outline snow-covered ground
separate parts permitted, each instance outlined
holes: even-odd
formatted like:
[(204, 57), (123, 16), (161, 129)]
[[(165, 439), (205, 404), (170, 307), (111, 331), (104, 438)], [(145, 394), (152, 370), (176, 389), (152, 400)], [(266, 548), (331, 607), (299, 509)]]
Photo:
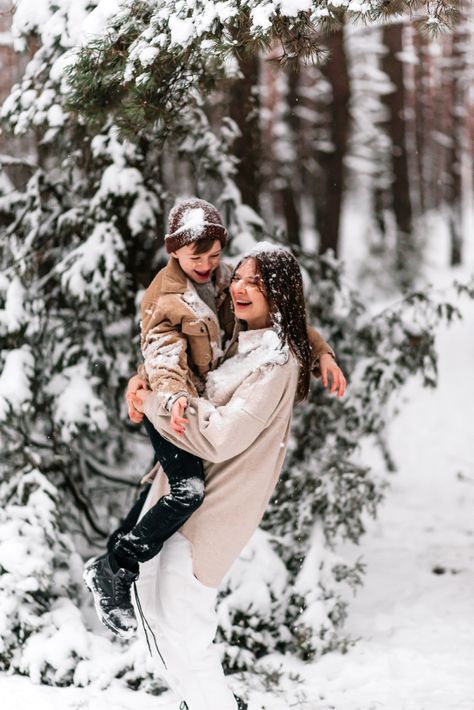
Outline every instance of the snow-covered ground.
[[(474, 303), (462, 302), (465, 318), (439, 334), (440, 380), (437, 390), (425, 390), (413, 382), (403, 391), (400, 415), (391, 426), (390, 440), (400, 471), (391, 477), (391, 488), (375, 522), (371, 520), (361, 547), (348, 553), (362, 554), (367, 565), (366, 583), (351, 605), (347, 628), (360, 641), (345, 655), (330, 653), (314, 664), (306, 665), (291, 660), (292, 680), (288, 679), (289, 659), (271, 657), (260, 664), (271, 672), (283, 666), (286, 672), (280, 688), (264, 689), (260, 675), (233, 679), (234, 687), (249, 699), (249, 710), (286, 710), (299, 707), (314, 710), (474, 710), (474, 419), (472, 405), (474, 398)], [(32, 685), (29, 679), (0, 675), (1, 710), (136, 710), (177, 710), (178, 703), (168, 692), (157, 697), (119, 687), (53, 688)], [(375, 452), (368, 451), (363, 454), (372, 458), (374, 465), (379, 465)]]
[[(370, 525), (368, 534), (361, 544), (368, 570), (365, 586), (351, 606), (347, 629), (362, 640), (346, 656), (330, 654), (304, 673), (312, 692), (320, 691), (330, 706), (338, 710), (474, 710), (474, 374), (474, 305), (465, 303), (465, 320), (439, 334), (440, 380), (438, 390), (426, 391), (413, 382), (404, 392), (405, 403), (401, 415), (391, 426), (390, 441), (399, 466), (377, 520)], [(319, 708), (317, 702), (307, 707)]]

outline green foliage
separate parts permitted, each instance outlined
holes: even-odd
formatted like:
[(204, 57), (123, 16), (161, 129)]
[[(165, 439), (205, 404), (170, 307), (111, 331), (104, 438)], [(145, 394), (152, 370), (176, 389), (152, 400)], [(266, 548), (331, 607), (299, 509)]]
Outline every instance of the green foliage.
[(105, 41), (97, 40), (79, 53), (77, 62), (70, 71), (71, 93), (66, 105), (67, 109), (84, 117), (92, 127), (98, 129), (111, 115), (124, 136), (135, 138), (138, 132), (146, 132), (150, 127), (161, 142), (179, 130), (180, 112), (190, 104), (190, 100), (196, 100), (196, 89), (208, 92), (215, 88), (218, 79), (223, 73), (215, 69), (206, 59), (206, 55), (193, 53), (189, 49), (181, 56), (176, 52), (163, 50), (152, 71), (145, 72), (138, 81), (126, 81), (127, 55), (124, 51), (124, 45), (133, 43), (137, 33), (135, 24), (130, 24), (128, 33), (121, 33), (119, 44), (109, 35)]
[[(182, 45), (170, 43), (170, 16), (182, 21), (197, 17), (203, 3), (173, 3), (173, 13), (154, 17), (153, 2), (131, 2), (113, 19), (109, 34), (82, 50), (71, 74), (73, 91), (69, 94), (52, 68), (73, 42), (66, 36), (40, 46), (2, 110), (9, 128), (19, 135), (32, 129), (39, 138), (38, 163), (24, 190), (0, 197), (0, 213), (7, 226), (0, 249), (0, 411), (3, 438), (1, 454), (0, 585), (8, 616), (2, 619), (5, 641), (0, 653), (1, 667), (31, 674), (35, 679), (57, 684), (90, 682), (95, 651), (87, 646), (76, 606), (79, 602), (72, 533), (79, 533), (91, 544), (101, 542), (116, 522), (141, 436), (128, 431), (122, 398), (125, 381), (136, 365), (136, 294), (155, 271), (165, 211), (174, 201), (175, 182), (167, 178), (162, 163), (186, 165), (188, 182), (201, 197), (221, 200), (232, 236), (263, 230), (259, 218), (241, 204), (233, 179), (236, 160), (229, 156), (236, 129), (226, 118), (219, 133), (211, 129), (202, 96), (231, 71), (223, 60), (238, 53), (260, 51), (278, 38), (289, 61), (298, 52), (310, 58), (317, 50), (315, 28), (345, 20), (343, 10), (325, 2), (314, 3), (311, 11), (287, 19), (276, 13), (268, 29), (250, 27), (250, 16), (259, 3), (231, 3), (227, 20), (216, 15), (209, 26)], [(430, 386), (436, 383), (435, 327), (440, 320), (456, 317), (456, 308), (418, 292), (375, 317), (345, 285), (341, 265), (327, 254), (322, 260), (300, 253), (310, 284), (308, 303), (312, 322), (321, 324), (350, 380), (350, 398), (332, 400), (315, 383), (309, 402), (297, 411), (286, 468), (255, 547), (272, 574), (258, 580), (261, 601), (249, 598), (256, 588), (252, 577), (243, 595), (243, 580), (237, 573), (222, 592), (220, 631), (229, 668), (251, 668), (255, 659), (273, 651), (295, 653), (305, 659), (350, 644), (343, 631), (346, 608), (341, 589), (361, 583), (362, 564), (347, 565), (332, 549), (342, 539), (357, 542), (364, 531), (364, 516), (375, 514), (385, 483), (356, 458), (360, 441), (383, 436), (390, 398), (416, 373)], [(17, 571), (1, 542), (11, 537), (12, 525), (24, 545), (24, 556), (41, 561), (42, 569)], [(135, 687), (150, 682), (133, 653), (111, 669)], [(73, 641), (62, 658), (41, 654), (64, 625)], [(385, 4), (385, 11), (399, 11), (414, 3)], [(77, 122), (67, 106), (87, 117), (89, 126)], [(381, 4), (369, 4), (374, 17), (381, 15)], [(143, 50), (156, 48), (143, 65)], [(258, 564), (251, 567), (257, 577), (266, 566)], [(125, 130), (135, 141), (122, 138)], [(51, 12), (60, 12), (51, 0)]]
[(196, 0), (187, 3), (164, 0), (157, 4), (148, 0), (130, 0), (111, 22), (105, 35), (90, 42), (79, 51), (76, 62), (69, 70), (71, 89), (68, 106), (94, 124), (113, 114), (115, 123), (129, 136), (157, 127), (165, 135), (172, 131), (182, 107), (190, 102), (196, 90), (204, 94), (214, 89), (226, 72), (229, 59), (279, 48), (278, 62), (291, 65), (298, 61), (319, 62), (325, 58), (324, 34), (340, 28), (345, 22), (354, 21), (369, 23), (419, 10), (426, 11), (425, 26), (433, 32), (451, 27), (458, 17), (458, 2), (410, 0), (372, 0), (355, 8), (347, 1), (333, 4), (328, 0), (318, 0), (309, 9), (304, 2), (300, 11), (295, 10), (291, 16), (285, 15), (276, 3), (267, 7), (252, 0), (227, 2), (224, 10), (217, 2), (213, 12), (209, 3)]

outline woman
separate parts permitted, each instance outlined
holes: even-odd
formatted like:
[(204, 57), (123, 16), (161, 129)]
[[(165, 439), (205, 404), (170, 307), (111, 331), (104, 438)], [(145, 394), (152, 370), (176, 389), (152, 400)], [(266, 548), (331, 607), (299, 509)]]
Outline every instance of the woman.
[[(166, 669), (164, 673), (170, 685), (184, 700), (190, 710), (236, 710), (239, 706), (227, 686), (217, 652), (212, 644), (217, 626), (215, 607), (218, 585), (258, 526), (278, 479), (286, 452), (293, 404), (307, 396), (313, 363), (307, 333), (302, 280), (298, 263), (287, 250), (262, 242), (239, 262), (232, 279), (231, 292), (236, 318), (247, 323), (247, 329), (236, 334), (221, 366), (209, 375), (205, 398), (194, 399), (189, 419), (180, 419), (180, 436), (173, 431), (168, 415), (152, 392), (139, 390), (133, 402), (164, 436), (184, 449), (204, 459), (207, 494), (202, 505), (165, 544), (159, 556), (142, 565), (138, 584), (138, 595), (146, 617), (155, 627)], [(155, 477), (142, 511), (143, 515), (166, 490), (166, 477), (156, 467), (152, 472)]]

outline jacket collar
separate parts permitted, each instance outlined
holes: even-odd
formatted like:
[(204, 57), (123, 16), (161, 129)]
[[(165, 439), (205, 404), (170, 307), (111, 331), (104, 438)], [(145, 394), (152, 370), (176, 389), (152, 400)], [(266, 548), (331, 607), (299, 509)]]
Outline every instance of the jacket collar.
[(168, 264), (163, 270), (162, 293), (185, 293), (187, 286), (187, 277), (181, 268), (177, 259), (172, 256), (170, 256)]
[[(179, 293), (183, 294), (188, 288), (188, 278), (181, 268), (177, 259), (171, 256), (169, 261), (163, 272), (162, 289), (162, 293)], [(218, 299), (228, 287), (230, 282), (230, 270), (226, 265), (220, 264), (215, 273), (215, 280)]]

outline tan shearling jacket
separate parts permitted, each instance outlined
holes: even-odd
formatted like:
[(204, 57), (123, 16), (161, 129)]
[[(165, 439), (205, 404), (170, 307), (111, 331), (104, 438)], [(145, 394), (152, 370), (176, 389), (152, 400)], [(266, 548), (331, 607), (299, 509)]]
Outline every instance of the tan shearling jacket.
[(165, 401), (179, 393), (186, 392), (195, 397), (201, 391), (207, 374), (216, 364), (222, 353), (222, 340), (232, 337), (235, 321), (231, 305), (229, 290), (232, 268), (222, 263), (215, 271), (216, 307), (218, 316), (200, 299), (191, 280), (187, 278), (175, 258), (170, 257), (169, 263), (155, 277), (145, 292), (141, 306), (141, 348), (145, 366), (139, 368), (139, 374), (145, 375), (151, 389), (159, 393)]

